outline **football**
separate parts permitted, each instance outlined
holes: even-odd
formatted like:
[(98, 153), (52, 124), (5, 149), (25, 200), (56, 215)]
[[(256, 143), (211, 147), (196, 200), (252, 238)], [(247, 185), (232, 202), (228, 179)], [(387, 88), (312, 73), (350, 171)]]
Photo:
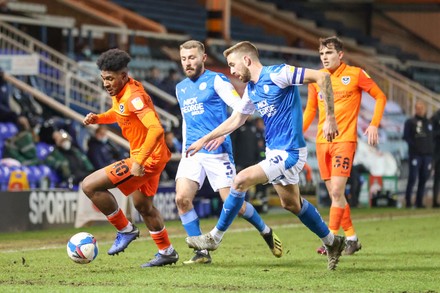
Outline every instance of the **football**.
[(81, 232), (76, 234), (71, 237), (67, 244), (67, 253), (70, 259), (76, 263), (81, 264), (86, 264), (91, 262), (97, 257), (98, 253), (98, 244), (95, 238), (92, 234), (85, 232)]

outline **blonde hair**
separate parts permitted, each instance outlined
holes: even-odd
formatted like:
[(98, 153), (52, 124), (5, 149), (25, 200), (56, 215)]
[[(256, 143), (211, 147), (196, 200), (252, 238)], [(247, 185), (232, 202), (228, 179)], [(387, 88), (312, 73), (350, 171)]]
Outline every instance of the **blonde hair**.
[(242, 41), (225, 50), (223, 54), (226, 59), (230, 54), (235, 53), (242, 53), (247, 54), (252, 58), (258, 58), (259, 55), (258, 50), (251, 42), (247, 41)]
[(180, 50), (184, 49), (188, 49), (197, 48), (198, 51), (202, 54), (206, 53), (205, 52), (205, 48), (204, 44), (199, 41), (195, 40), (189, 40), (180, 45)]

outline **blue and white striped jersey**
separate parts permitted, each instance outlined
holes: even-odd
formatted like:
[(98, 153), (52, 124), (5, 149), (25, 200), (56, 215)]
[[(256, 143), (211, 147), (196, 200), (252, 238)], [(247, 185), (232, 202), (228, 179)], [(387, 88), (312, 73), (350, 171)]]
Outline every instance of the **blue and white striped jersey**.
[[(183, 154), (191, 144), (199, 139), (213, 130), (225, 120), (229, 117), (227, 107), (230, 106), (233, 110), (241, 101), (240, 96), (228, 79), (224, 74), (215, 72), (207, 70), (196, 80), (186, 78), (176, 85), (176, 95), (181, 111), (183, 119), (182, 126), (183, 146), (182, 150)], [(232, 160), (232, 144), (229, 135), (223, 144), (217, 150), (209, 152), (203, 148), (200, 152), (213, 154), (226, 153), (230, 154)]]
[(283, 150), (290, 151), (306, 146), (302, 129), (302, 109), (298, 86), (303, 83), (305, 69), (284, 64), (281, 65), (263, 66), (259, 79), (257, 83), (249, 82), (245, 90), (240, 107), (235, 109), (242, 113), (248, 113), (251, 108), (255, 109), (259, 112), (263, 119), (266, 127), (266, 146), (272, 150)]

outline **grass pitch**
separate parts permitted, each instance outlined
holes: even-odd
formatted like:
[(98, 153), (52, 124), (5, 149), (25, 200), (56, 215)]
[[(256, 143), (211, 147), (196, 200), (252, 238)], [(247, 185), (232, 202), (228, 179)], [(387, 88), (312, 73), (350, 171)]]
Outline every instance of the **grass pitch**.
[[(440, 210), (359, 209), (352, 210), (354, 224), (363, 246), (362, 250), (353, 256), (342, 256), (337, 271), (328, 271), (326, 257), (316, 254), (315, 250), (321, 242), (292, 215), (284, 212), (266, 214), (262, 216), (283, 241), (284, 255), (280, 259), (274, 258), (261, 237), (244, 219), (237, 219), (225, 236), (219, 249), (211, 254), (214, 262), (209, 265), (185, 266), (181, 263), (193, 255), (184, 241), (185, 233), (179, 222), (166, 222), (173, 245), (180, 254), (180, 259), (177, 265), (156, 268), (141, 269), (140, 265), (154, 256), (156, 249), (143, 225), (140, 239), (134, 241), (124, 253), (111, 257), (105, 253), (111, 245), (115, 234), (114, 228), (107, 224), (78, 229), (61, 229), (46, 231), (0, 234), (0, 292), (333, 292), (440, 292)], [(67, 256), (65, 247), (70, 236), (81, 231), (91, 232), (98, 240), (100, 250), (96, 260), (86, 265), (75, 264)], [(216, 219), (201, 220), (203, 231), (208, 231), (214, 226)], [(320, 210), (326, 220), (329, 210)]]

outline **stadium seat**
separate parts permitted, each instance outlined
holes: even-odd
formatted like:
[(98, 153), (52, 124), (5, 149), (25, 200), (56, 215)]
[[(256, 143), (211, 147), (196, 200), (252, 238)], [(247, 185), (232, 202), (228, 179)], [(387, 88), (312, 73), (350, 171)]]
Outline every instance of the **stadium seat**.
[(43, 142), (39, 142), (36, 144), (37, 154), (37, 155), (40, 160), (44, 160), (54, 149), (54, 146), (48, 144)]

